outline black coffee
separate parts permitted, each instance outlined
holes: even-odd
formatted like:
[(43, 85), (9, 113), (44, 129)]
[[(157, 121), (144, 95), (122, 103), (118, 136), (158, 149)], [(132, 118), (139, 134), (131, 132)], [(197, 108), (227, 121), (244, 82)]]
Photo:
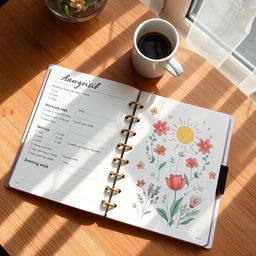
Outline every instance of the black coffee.
[(172, 46), (171, 43), (167, 37), (160, 33), (156, 32), (150, 32), (145, 34), (139, 39), (137, 44), (139, 49), (142, 54), (149, 58), (154, 59), (161, 59), (166, 57), (171, 54), (172, 50)]

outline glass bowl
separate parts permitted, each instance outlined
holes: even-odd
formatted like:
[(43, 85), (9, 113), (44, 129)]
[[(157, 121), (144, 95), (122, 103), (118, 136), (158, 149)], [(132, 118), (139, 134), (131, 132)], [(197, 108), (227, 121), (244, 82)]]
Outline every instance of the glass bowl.
[(78, 23), (88, 21), (95, 17), (96, 16), (102, 11), (106, 4), (107, 0), (45, 0), (46, 5), (55, 16), (64, 21), (74, 23)]

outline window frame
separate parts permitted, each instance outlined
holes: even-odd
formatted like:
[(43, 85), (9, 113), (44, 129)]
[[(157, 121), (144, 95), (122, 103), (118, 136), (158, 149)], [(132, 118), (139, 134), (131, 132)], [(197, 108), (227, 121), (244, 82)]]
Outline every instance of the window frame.
[(165, 0), (163, 9), (161, 13), (161, 16), (171, 22), (177, 29), (181, 35), (184, 39), (187, 35), (192, 24), (192, 23), (186, 16), (190, 8), (192, 0), (182, 0), (176, 1), (178, 0)]
[[(191, 5), (196, 0), (165, 0), (163, 8), (161, 14), (160, 12), (161, 17), (171, 22), (177, 29), (182, 37), (186, 39), (186, 38), (193, 23), (187, 16), (189, 9), (192, 9)], [(251, 63), (246, 58), (246, 60), (238, 53), (235, 51), (217, 68), (235, 84), (239, 87), (240, 83), (256, 69), (253, 66), (253, 71), (250, 67)], [(244, 74), (239, 77), (238, 78), (237, 73)], [(239, 68), (239, 72), (235, 71)]]

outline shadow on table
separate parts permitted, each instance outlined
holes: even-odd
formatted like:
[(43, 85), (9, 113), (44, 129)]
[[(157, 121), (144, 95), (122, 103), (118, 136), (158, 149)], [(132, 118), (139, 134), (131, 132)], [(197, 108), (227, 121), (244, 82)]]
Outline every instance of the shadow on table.
[[(0, 42), (1, 48), (0, 52), (1, 64), (0, 68), (1, 72), (0, 100), (0, 104), (4, 101), (11, 95), (38, 75), (42, 71), (46, 70), (50, 64), (56, 64), (60, 62), (70, 54), (85, 40), (94, 34), (100, 29), (106, 25), (114, 21), (133, 7), (132, 3), (123, 5), (122, 11), (119, 13), (112, 9), (111, 1), (106, 6), (102, 13), (97, 17), (89, 22), (78, 24), (65, 23), (57, 19), (45, 6), (44, 1), (22, 0), (18, 1), (10, 1), (0, 9), (0, 15), (1, 19), (0, 28)], [(41, 77), (39, 84), (34, 84), (39, 87), (41, 82), (43, 77)]]

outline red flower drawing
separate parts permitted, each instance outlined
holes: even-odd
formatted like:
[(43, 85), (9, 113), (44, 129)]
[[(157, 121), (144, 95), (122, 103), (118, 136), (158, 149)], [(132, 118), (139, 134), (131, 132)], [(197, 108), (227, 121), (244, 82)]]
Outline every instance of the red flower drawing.
[(202, 202), (202, 199), (201, 198), (196, 196), (192, 196), (190, 199), (190, 202), (189, 207), (192, 208), (196, 207), (198, 205)]
[(165, 155), (166, 148), (165, 147), (161, 145), (156, 145), (158, 146), (154, 149), (154, 153), (155, 152), (159, 155)]
[(145, 184), (144, 180), (138, 180), (136, 185), (139, 187), (143, 187)]
[(197, 143), (197, 145), (199, 148), (199, 152), (202, 152), (202, 154), (210, 153), (210, 149), (214, 148), (212, 147), (214, 146), (210, 144), (210, 140), (208, 139), (207, 139), (204, 141), (203, 139), (199, 139), (199, 143)]
[(158, 121), (157, 123), (153, 124), (155, 134), (156, 132), (158, 136), (162, 136), (160, 135), (165, 134), (166, 136), (167, 131), (171, 130), (170, 129), (167, 125), (167, 123), (165, 120), (164, 122)]
[(190, 158), (186, 159), (186, 166), (190, 168), (193, 168), (198, 166), (197, 159), (195, 158)]
[(169, 178), (167, 176), (165, 179), (168, 187), (173, 190), (178, 191), (176, 190), (181, 190), (184, 186), (186, 182), (186, 178), (182, 178), (182, 176), (180, 175), (175, 175), (171, 174)]

